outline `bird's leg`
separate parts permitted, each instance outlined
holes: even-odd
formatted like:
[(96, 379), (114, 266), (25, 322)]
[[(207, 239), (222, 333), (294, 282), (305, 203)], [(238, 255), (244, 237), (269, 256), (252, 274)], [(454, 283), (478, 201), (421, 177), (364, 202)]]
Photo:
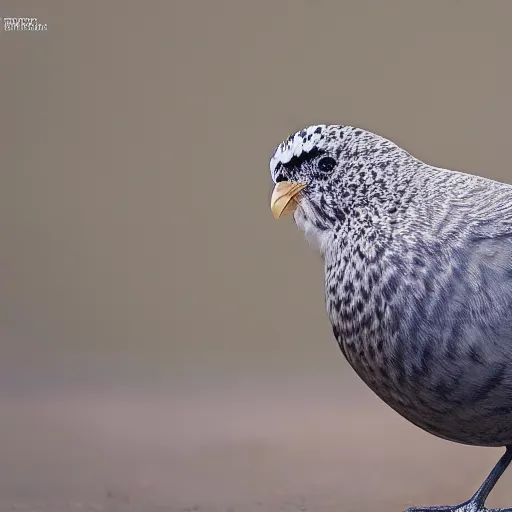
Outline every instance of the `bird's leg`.
[(512, 460), (512, 446), (508, 446), (505, 453), (500, 459), (486, 479), (470, 500), (458, 505), (452, 506), (414, 507), (409, 508), (404, 512), (512, 512), (512, 509), (485, 509), (485, 501), (503, 473), (507, 468)]

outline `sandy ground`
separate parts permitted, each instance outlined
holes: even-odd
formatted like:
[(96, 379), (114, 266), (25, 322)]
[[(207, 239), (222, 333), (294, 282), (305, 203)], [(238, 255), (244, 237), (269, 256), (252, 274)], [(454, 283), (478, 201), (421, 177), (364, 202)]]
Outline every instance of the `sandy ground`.
[[(412, 504), (453, 504), (470, 496), (500, 454), (500, 450), (465, 447), (435, 439), (411, 426), (367, 393), (351, 401), (331, 390), (303, 390), (292, 386), (285, 392), (240, 388), (183, 390), (177, 387), (166, 390), (90, 389), (46, 390), (3, 393), (0, 404), (0, 435), (2, 459), (0, 470), (0, 511), (202, 511), (206, 512), (229, 511), (399, 511)], [(493, 494), (489, 505), (504, 506), (511, 504), (510, 475), (505, 475)]]

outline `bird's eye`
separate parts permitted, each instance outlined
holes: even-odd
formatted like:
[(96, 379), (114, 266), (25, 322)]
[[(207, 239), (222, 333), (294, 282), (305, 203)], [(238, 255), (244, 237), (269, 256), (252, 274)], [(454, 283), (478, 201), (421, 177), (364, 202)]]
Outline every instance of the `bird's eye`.
[(329, 172), (333, 170), (336, 165), (336, 160), (333, 158), (328, 156), (321, 158), (318, 162), (318, 169), (322, 172)]

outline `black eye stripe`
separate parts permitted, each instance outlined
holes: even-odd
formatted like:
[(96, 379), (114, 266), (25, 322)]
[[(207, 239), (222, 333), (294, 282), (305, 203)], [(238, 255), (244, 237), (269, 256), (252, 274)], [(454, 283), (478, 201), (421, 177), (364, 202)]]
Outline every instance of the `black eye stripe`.
[(289, 169), (300, 168), (304, 163), (309, 162), (321, 155), (322, 151), (315, 147), (308, 152), (302, 152), (300, 155), (292, 157), (289, 162), (282, 164), (284, 168)]

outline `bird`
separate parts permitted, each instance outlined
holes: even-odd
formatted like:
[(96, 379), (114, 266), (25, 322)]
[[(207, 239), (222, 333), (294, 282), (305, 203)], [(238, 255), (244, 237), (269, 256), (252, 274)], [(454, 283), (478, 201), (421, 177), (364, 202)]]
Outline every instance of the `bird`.
[(320, 254), (324, 268), (325, 303), (334, 338), (352, 369), (376, 395), (412, 424), (439, 438), (464, 445), (504, 448), (504, 453), (481, 486), (469, 500), (454, 506), (409, 507), (406, 512), (476, 512), (511, 509), (486, 509), (485, 500), (512, 460), (512, 185), (473, 174), (437, 167), (420, 160), (388, 138), (355, 126), (318, 124), (305, 127), (289, 136), (275, 148), (269, 164), (273, 187), (269, 205), (276, 220), (291, 213), (296, 225)]

